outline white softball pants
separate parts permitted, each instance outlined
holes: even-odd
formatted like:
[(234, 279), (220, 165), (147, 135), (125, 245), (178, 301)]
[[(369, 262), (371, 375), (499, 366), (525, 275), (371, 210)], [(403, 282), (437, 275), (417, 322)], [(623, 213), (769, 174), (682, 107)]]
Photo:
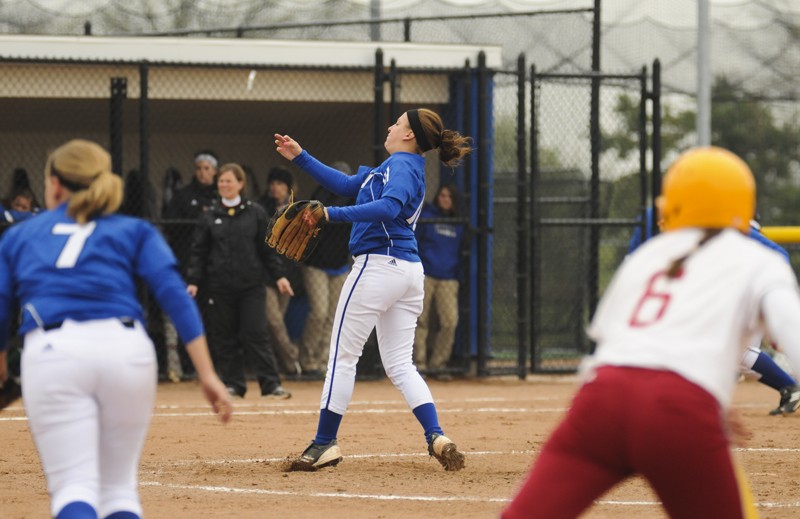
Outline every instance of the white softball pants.
[(139, 322), (128, 328), (117, 318), (81, 322), (65, 321), (61, 327), (50, 331), (34, 330), (26, 334), (21, 365), (23, 399), (31, 431), (41, 459), (51, 500), (51, 513), (55, 517), (64, 506), (74, 501), (82, 501), (94, 506), (101, 518), (121, 510), (143, 515), (137, 489), (137, 470), (154, 403), (157, 383), (157, 371), (154, 346)]
[(418, 372), (412, 361), (416, 321), (422, 310), (424, 276), (422, 264), (400, 260), (389, 256), (374, 254), (365, 254), (356, 258), (352, 269), (341, 291), (332, 330), (327, 373), (321, 399), (321, 408), (343, 415), (351, 400), (354, 387), (357, 363), (372, 329), (376, 328), (381, 360), (387, 375), (403, 396), (411, 409), (433, 401), (429, 388)]

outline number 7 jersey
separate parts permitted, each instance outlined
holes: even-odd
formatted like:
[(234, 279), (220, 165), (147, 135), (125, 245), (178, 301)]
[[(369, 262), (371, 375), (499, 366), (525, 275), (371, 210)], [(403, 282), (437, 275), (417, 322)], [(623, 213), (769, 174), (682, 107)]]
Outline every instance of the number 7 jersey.
[[(733, 229), (726, 229), (697, 249), (703, 230), (690, 228), (661, 234), (643, 245), (620, 266), (599, 304), (588, 332), (598, 345), (590, 366), (609, 365), (638, 367), (673, 371), (706, 389), (726, 408), (732, 397), (742, 353), (757, 334), (762, 333), (761, 302), (766, 293), (778, 289), (798, 290), (795, 275), (783, 257)], [(665, 273), (674, 260), (689, 254), (677, 276), (670, 279)]]
[(196, 306), (186, 293), (184, 284), (177, 271), (175, 257), (163, 238), (153, 226), (144, 220), (117, 214), (99, 217), (83, 225), (78, 224), (66, 214), (66, 203), (53, 210), (44, 212), (7, 230), (0, 240), (0, 331), (0, 351), (4, 347), (9, 321), (17, 303), (21, 311), (20, 335), (41, 326), (56, 324), (68, 319), (79, 321), (117, 317), (127, 317), (143, 321), (143, 312), (139, 301), (136, 280), (143, 280), (164, 310), (174, 318), (181, 338), (188, 341), (203, 333), (202, 326)]

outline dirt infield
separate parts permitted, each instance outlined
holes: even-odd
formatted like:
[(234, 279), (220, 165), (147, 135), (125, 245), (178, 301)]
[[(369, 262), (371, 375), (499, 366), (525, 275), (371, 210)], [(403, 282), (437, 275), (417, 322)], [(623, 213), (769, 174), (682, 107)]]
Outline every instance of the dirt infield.
[[(445, 431), (467, 455), (467, 467), (461, 472), (447, 473), (425, 453), (424, 436), (400, 396), (388, 381), (358, 381), (352, 404), (340, 431), (340, 444), (345, 457), (341, 465), (314, 473), (285, 473), (281, 469), (284, 458), (300, 453), (315, 432), (321, 382), (287, 382), (294, 398), (279, 402), (259, 398), (254, 384), (245, 399), (237, 401), (237, 414), (231, 424), (222, 427), (208, 412), (194, 383), (162, 384), (140, 469), (141, 493), (147, 518), (233, 517), (240, 518), (303, 518), (338, 517), (350, 519), (438, 517), (495, 518), (515, 491), (545, 438), (563, 413), (576, 386), (570, 377), (536, 377), (523, 382), (511, 378), (430, 383)], [(800, 517), (800, 416), (770, 417), (766, 413), (778, 403), (777, 393), (755, 382), (741, 382), (735, 401), (754, 435), (748, 447), (737, 452), (749, 477), (763, 518)], [(0, 460), (0, 517), (12, 518), (48, 517), (48, 503), (44, 480), (21, 405), (0, 412), (0, 431), (4, 445)], [(601, 498), (585, 518), (665, 518), (652, 491), (639, 480), (631, 480)]]

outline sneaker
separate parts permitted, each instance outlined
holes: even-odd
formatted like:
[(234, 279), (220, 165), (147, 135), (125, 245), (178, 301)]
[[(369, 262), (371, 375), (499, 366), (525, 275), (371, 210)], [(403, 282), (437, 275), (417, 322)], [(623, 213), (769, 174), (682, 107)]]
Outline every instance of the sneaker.
[(233, 397), (240, 398), (244, 398), (244, 393), (238, 390), (232, 386), (227, 386), (227, 390), (229, 394)]
[(262, 394), (262, 396), (275, 399), (288, 399), (292, 397), (291, 393), (279, 385), (271, 391), (267, 393)]
[(465, 458), (463, 454), (457, 450), (457, 446), (446, 436), (434, 433), (431, 436), (428, 446), (428, 451), (430, 455), (437, 459), (446, 471), (457, 471), (463, 469), (465, 465)]
[(292, 462), (291, 470), (296, 471), (315, 471), (321, 468), (329, 466), (336, 466), (342, 459), (341, 452), (336, 440), (332, 440), (328, 445), (321, 445), (317, 444), (312, 440), (309, 445), (303, 452), (301, 456)]
[(778, 407), (768, 413), (771, 415), (784, 415), (794, 413), (800, 406), (800, 386), (797, 385), (793, 386), (789, 386), (785, 387), (780, 390), (780, 401)]

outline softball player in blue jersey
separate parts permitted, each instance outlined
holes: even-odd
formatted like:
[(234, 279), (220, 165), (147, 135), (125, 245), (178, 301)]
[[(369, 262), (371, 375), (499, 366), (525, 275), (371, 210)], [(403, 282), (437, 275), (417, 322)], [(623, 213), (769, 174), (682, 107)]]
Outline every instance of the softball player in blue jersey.
[[(163, 309), (171, 317), (196, 368), (203, 393), (223, 422), (230, 418), (231, 408), (228, 392), (214, 371), (198, 311), (177, 271), (176, 260), (159, 232), (144, 220), (114, 214), (122, 199), (122, 182), (111, 170), (110, 155), (95, 143), (75, 139), (53, 151), (45, 169), (45, 201), (50, 210), (9, 229), (0, 240), (0, 329), (7, 330), (15, 301), (22, 308), (19, 333), (24, 336), (21, 381), (30, 428), (43, 465), (53, 516), (59, 519), (82, 519), (86, 518), (133, 519), (143, 515), (137, 489), (137, 469), (155, 398), (157, 372), (154, 348), (143, 327), (143, 312), (136, 295), (136, 279), (143, 279)], [(1, 358), (0, 378), (5, 378), (5, 359)], [(0, 349), (5, 348), (6, 333), (0, 334)]]
[(442, 431), (430, 390), (412, 362), (416, 321), (422, 310), (424, 273), (418, 253), (414, 229), (424, 201), (425, 185), (423, 152), (436, 149), (443, 164), (454, 166), (470, 151), (469, 139), (444, 127), (441, 118), (429, 109), (407, 111), (390, 127), (384, 146), (391, 156), (376, 168), (362, 166), (355, 175), (350, 176), (324, 165), (309, 155), (290, 136), (275, 134), (275, 142), (279, 153), (307, 172), (326, 188), (338, 195), (357, 199), (354, 206), (326, 208), (330, 221), (353, 222), (349, 245), (354, 264), (340, 295), (333, 326), (327, 372), (322, 394), (317, 434), (299, 458), (292, 463), (292, 470), (312, 470), (340, 463), (342, 456), (337, 441), (337, 432), (353, 393), (357, 362), (372, 329), (376, 327), (381, 359), (387, 375), (402, 394), (423, 428), (429, 452), (448, 470), (460, 470), (464, 465), (464, 457)]

